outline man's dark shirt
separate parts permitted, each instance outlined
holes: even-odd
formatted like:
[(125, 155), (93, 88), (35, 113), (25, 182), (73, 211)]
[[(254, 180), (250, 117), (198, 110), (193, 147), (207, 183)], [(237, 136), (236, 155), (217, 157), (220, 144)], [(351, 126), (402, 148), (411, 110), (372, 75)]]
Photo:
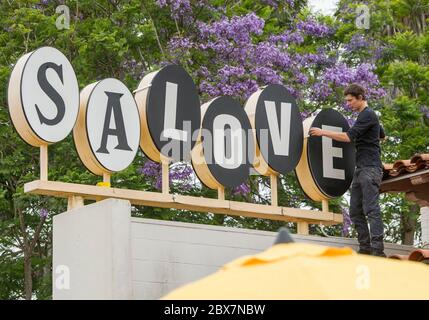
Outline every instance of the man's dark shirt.
[(378, 118), (374, 111), (368, 107), (365, 107), (359, 114), (355, 124), (346, 132), (351, 141), (355, 143), (356, 151), (356, 165), (358, 168), (367, 167), (382, 167), (380, 145), (380, 138), (384, 138), (385, 134), (383, 129), (379, 122)]

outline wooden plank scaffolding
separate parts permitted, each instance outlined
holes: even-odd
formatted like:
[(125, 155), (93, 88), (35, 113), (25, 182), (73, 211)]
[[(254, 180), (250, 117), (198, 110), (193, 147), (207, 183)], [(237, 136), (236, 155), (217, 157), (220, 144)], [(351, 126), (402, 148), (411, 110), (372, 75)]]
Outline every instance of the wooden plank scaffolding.
[(110, 198), (129, 200), (133, 205), (137, 205), (188, 210), (193, 211), (199, 211), (240, 216), (284, 221), (297, 223), (298, 234), (309, 234), (309, 224), (333, 225), (342, 223), (343, 219), (342, 215), (329, 212), (327, 199), (322, 202), (322, 211), (277, 206), (277, 176), (271, 176), (271, 205), (258, 204), (226, 200), (223, 188), (218, 190), (218, 199), (182, 195), (169, 193), (168, 178), (169, 163), (163, 162), (162, 167), (163, 184), (161, 192), (141, 191), (110, 187), (110, 174), (103, 175), (103, 182), (96, 186), (54, 181), (49, 181), (47, 177), (48, 168), (48, 147), (44, 145), (41, 149), (40, 167), (41, 179), (24, 184), (24, 192), (34, 194), (58, 197), (68, 199), (68, 210), (83, 206), (85, 199), (98, 201)]
[(342, 215), (329, 212), (293, 208), (250, 203), (218, 199), (189, 196), (158, 192), (142, 191), (108, 187), (86, 185), (53, 181), (35, 180), (24, 185), (24, 191), (28, 193), (72, 199), (69, 208), (70, 209), (83, 205), (82, 201), (77, 199), (97, 200), (97, 201), (109, 198), (114, 198), (128, 200), (135, 205), (140, 205), (156, 207), (181, 209), (195, 211), (201, 211), (224, 214), (268, 219), (295, 222), (304, 222), (312, 224), (318, 224), (329, 225), (342, 223)]

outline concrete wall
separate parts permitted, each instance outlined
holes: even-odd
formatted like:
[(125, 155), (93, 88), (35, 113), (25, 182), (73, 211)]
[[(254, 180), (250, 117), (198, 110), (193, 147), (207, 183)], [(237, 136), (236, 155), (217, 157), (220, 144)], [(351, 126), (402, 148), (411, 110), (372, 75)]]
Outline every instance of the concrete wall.
[[(270, 247), (274, 242), (277, 233), (272, 232), (214, 226), (156, 220), (136, 218), (131, 218), (131, 224), (133, 271), (133, 283), (134, 297), (138, 299), (155, 299), (175, 288), (189, 282), (211, 274), (224, 264), (241, 256), (258, 253)], [(349, 246), (357, 250), (357, 243), (355, 239), (342, 238), (292, 235), (296, 242), (304, 242), (330, 246)], [(385, 252), (389, 255), (394, 253), (407, 254), (413, 247), (386, 244)]]
[[(54, 217), (54, 272), (60, 264), (70, 267), (70, 289), (61, 289), (61, 272), (53, 273), (54, 299), (72, 299), (76, 298), (111, 299), (125, 298), (142, 299), (157, 299), (173, 289), (191, 281), (197, 280), (216, 271), (224, 264), (241, 256), (261, 252), (272, 245), (276, 236), (276, 232), (271, 232), (175, 222), (136, 218), (130, 218), (130, 206), (127, 201), (110, 199), (75, 210)], [(356, 249), (356, 241), (352, 239), (293, 235), (294, 241), (315, 243), (330, 246), (350, 246)], [(386, 244), (386, 253), (406, 254), (413, 248), (402, 246)], [(59, 280), (60, 288), (55, 287)]]
[(421, 207), (420, 210), (421, 216), (420, 214), (421, 223), (422, 241), (423, 245), (428, 245), (429, 243), (429, 207)]
[(53, 299), (132, 299), (131, 247), (131, 222), (130, 217), (131, 207), (128, 201), (110, 199), (54, 216), (53, 221)]

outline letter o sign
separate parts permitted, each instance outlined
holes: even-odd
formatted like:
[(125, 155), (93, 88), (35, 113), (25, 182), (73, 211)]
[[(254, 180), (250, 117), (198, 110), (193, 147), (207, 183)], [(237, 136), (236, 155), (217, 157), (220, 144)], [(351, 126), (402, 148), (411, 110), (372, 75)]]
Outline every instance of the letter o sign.
[(195, 171), (200, 180), (208, 187), (214, 189), (221, 187), (235, 187), (241, 184), (248, 178), (251, 165), (254, 155), (254, 143), (249, 120), (244, 110), (239, 102), (229, 97), (218, 97), (208, 102), (201, 107), (203, 118), (200, 132), (195, 147), (192, 151), (192, 164)]
[(59, 50), (51, 47), (42, 47), (21, 57), (13, 69), (8, 86), (8, 102), (11, 119), (20, 136), (29, 144), (36, 147), (61, 141), (70, 133), (74, 126), (77, 118), (79, 106), (79, 89), (77, 79), (71, 63)]
[(320, 201), (342, 196), (349, 188), (352, 181), (355, 168), (355, 147), (353, 143), (339, 142), (327, 137), (308, 136), (310, 127), (316, 127), (332, 131), (344, 132), (348, 131), (349, 127), (347, 120), (337, 111), (333, 109), (323, 109), (317, 116), (306, 119), (303, 124), (306, 135), (304, 139), (304, 149), (299, 163), (296, 169), (296, 174), (299, 182), (303, 190), (307, 196), (315, 201)]

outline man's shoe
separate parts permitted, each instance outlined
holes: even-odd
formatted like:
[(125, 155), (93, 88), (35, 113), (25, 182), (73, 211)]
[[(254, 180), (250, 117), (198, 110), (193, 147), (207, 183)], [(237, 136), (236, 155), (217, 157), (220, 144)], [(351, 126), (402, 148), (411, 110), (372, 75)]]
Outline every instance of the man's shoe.
[(358, 254), (360, 254), (371, 255), (371, 251), (370, 250), (360, 249), (358, 250)]
[(384, 252), (376, 251), (372, 251), (371, 254), (372, 256), (385, 257), (386, 257), (386, 254)]

